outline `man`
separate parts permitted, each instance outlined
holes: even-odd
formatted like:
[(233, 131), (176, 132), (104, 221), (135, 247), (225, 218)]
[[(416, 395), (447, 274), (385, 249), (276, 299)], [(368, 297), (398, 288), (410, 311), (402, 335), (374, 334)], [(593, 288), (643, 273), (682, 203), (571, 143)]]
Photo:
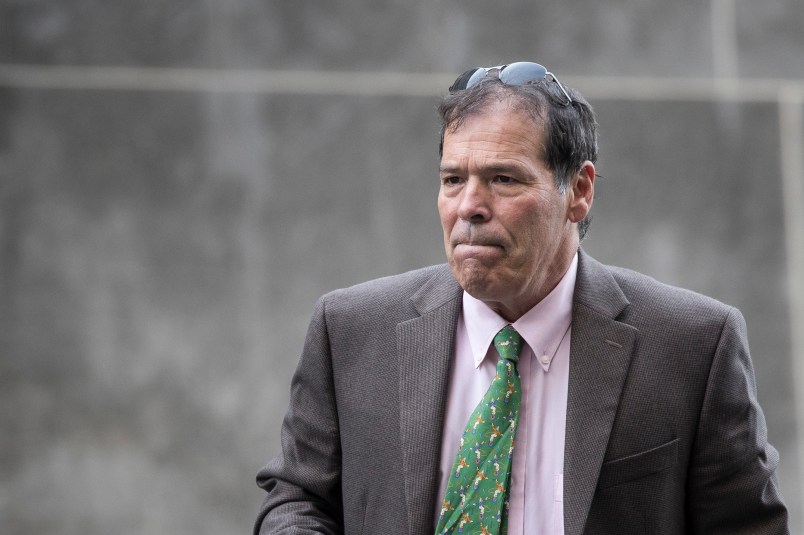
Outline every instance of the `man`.
[(636, 273), (599, 264), (580, 249), (593, 199), (597, 150), (594, 115), (586, 100), (536, 63), (516, 64), (467, 72), (457, 80), (440, 106), (442, 133), (438, 205), (449, 266), (435, 266), (333, 292), (318, 301), (291, 390), (290, 405), (282, 429), (282, 454), (259, 472), (258, 483), (267, 493), (254, 533), (430, 534), (434, 533), (587, 534), (788, 534), (787, 514), (774, 477), (779, 455), (767, 442), (764, 418), (757, 401), (743, 318), (737, 310), (691, 292), (666, 286)]

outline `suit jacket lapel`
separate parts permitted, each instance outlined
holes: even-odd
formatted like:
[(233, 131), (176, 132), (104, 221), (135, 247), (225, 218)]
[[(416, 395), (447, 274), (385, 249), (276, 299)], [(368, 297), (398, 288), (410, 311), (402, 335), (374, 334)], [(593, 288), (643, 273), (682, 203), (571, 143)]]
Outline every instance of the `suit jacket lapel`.
[(615, 320), (628, 305), (628, 301), (613, 277), (605, 267), (581, 252), (574, 298), (567, 409), (564, 470), (564, 511), (566, 535), (580, 535), (586, 521), (630, 362), (632, 349), (637, 332), (635, 328)]
[(461, 307), (461, 290), (446, 265), (411, 298), (420, 316), (397, 325), (397, 348), (400, 359), (400, 434), (408, 518), (409, 534), (431, 532), (434, 525), (434, 514), (439, 477), (440, 448), (448, 385), (450, 360), (454, 350), (455, 330)]

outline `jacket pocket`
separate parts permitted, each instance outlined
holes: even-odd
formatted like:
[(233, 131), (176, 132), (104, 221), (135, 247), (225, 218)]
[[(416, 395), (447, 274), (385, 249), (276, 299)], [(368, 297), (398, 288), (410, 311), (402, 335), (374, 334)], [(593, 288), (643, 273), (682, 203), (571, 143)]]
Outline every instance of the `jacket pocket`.
[(606, 462), (602, 466), (598, 484), (599, 489), (611, 487), (663, 471), (677, 465), (678, 459), (679, 440), (675, 439), (660, 446), (636, 454)]

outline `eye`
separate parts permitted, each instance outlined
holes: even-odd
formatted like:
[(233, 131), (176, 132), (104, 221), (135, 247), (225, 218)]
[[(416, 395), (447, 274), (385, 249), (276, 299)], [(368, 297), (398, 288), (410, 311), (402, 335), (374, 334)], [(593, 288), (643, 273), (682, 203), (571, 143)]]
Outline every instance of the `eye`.
[(460, 184), (461, 180), (461, 178), (453, 175), (454, 176), (447, 176), (443, 178), (442, 179), (442, 183), (445, 185), (455, 185)]
[(495, 181), (504, 184), (508, 184), (514, 182), (514, 179), (508, 176), (504, 175), (498, 175), (495, 177)]

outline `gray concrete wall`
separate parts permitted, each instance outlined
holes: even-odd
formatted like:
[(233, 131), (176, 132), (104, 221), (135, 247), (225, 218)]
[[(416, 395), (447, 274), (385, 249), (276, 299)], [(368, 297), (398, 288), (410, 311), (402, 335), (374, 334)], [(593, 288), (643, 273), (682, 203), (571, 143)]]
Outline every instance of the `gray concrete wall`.
[(642, 270), (664, 281), (698, 290), (740, 307), (748, 321), (761, 401), (766, 409), (771, 439), (782, 453), (781, 482), (801, 533), (802, 403), (804, 396), (804, 192), (804, 4), (798, 0), (546, 1), (196, 1), (0, 0), (0, 435), (0, 533), (14, 534), (203, 534), (248, 532), (262, 495), (252, 482), (257, 468), (275, 453), (291, 375), (314, 299), (329, 289), (443, 260), (436, 206), (437, 175), (435, 102), (464, 68), (520, 59), (538, 60), (587, 95), (598, 111), (602, 138), (595, 220), (585, 248), (601, 260)]

